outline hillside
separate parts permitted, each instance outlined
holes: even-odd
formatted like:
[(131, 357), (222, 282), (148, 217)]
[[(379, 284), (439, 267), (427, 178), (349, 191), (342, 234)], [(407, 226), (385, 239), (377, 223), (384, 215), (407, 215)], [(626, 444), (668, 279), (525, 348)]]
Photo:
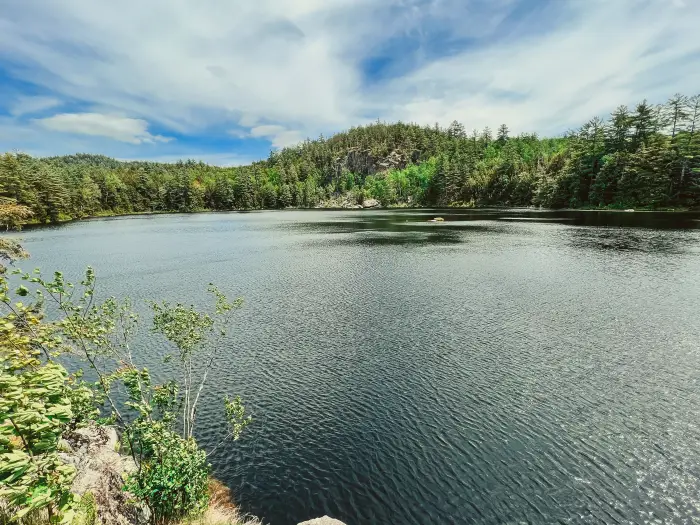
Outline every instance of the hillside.
[(467, 133), (463, 125), (455, 121), (447, 128), (379, 122), (272, 152), (268, 159), (244, 167), (222, 168), (191, 161), (168, 164), (148, 162), (121, 162), (104, 156), (83, 154), (35, 159), (23, 154), (8, 153), (0, 157), (0, 196), (30, 207), (37, 222), (122, 213), (329, 206), (375, 199), (385, 206), (505, 205), (510, 206), (637, 208), (692, 207), (700, 206), (700, 141), (697, 130), (700, 119), (700, 97), (675, 96), (666, 104), (657, 107), (644, 101), (631, 109), (621, 105), (607, 121), (595, 117), (577, 130), (558, 138), (541, 138), (534, 134), (512, 136), (505, 124), (494, 133), (489, 129)]

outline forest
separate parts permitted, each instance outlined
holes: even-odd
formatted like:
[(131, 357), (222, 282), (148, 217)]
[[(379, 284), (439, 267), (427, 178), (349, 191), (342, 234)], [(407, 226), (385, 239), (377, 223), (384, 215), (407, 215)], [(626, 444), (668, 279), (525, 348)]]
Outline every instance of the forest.
[(37, 159), (19, 152), (0, 155), (0, 199), (30, 208), (34, 222), (50, 222), (94, 216), (149, 212), (180, 212), (298, 207), (302, 208), (347, 206), (371, 198), (387, 206), (529, 206), (552, 208), (663, 209), (690, 209), (700, 207), (700, 95), (689, 97), (678, 94), (660, 106), (643, 101), (632, 108), (621, 105), (606, 119), (595, 118), (558, 138), (543, 138), (533, 134), (512, 135), (506, 125), (467, 132), (464, 125), (454, 120), (447, 128), (406, 123), (375, 123), (271, 152), (268, 158), (247, 166), (222, 168), (188, 160), (172, 164), (149, 162), (121, 162), (101, 155), (81, 154)]

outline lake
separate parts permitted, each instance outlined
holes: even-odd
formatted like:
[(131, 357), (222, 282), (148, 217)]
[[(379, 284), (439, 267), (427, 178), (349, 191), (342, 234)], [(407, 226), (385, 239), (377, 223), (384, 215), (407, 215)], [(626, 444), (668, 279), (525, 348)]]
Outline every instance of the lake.
[[(327, 513), (352, 525), (555, 523), (685, 523), (700, 519), (700, 213), (541, 212), (530, 210), (449, 210), (280, 211), (131, 217), (85, 221), (21, 232), (32, 259), (19, 266), (61, 270), (76, 280), (86, 265), (95, 266), (101, 295), (129, 296), (146, 316), (146, 298), (205, 304), (207, 283), (214, 282), (227, 294), (244, 298), (211, 379), (212, 393), (200, 410), (199, 442), (207, 447), (223, 436), (221, 395), (241, 394), (255, 420), (240, 440), (219, 449), (212, 460), (215, 474), (230, 486), (244, 510), (263, 517), (270, 525), (289, 525)], [(145, 322), (136, 352), (158, 376), (163, 343), (147, 333)], [(444, 223), (426, 222), (437, 215), (446, 218)]]

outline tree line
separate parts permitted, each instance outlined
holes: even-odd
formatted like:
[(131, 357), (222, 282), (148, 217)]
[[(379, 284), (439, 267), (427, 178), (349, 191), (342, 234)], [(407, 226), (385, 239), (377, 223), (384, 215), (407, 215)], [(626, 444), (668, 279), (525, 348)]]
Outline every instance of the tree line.
[(559, 138), (542, 138), (534, 134), (512, 135), (505, 123), (494, 132), (488, 128), (468, 132), (457, 120), (447, 127), (378, 122), (269, 153), (268, 158), (247, 166), (223, 168), (192, 161), (169, 164), (150, 162), (120, 162), (104, 156), (83, 154), (37, 159), (21, 153), (8, 153), (0, 157), (0, 197), (28, 207), (40, 223), (95, 215), (160, 211), (226, 210), (347, 205), (373, 197), (386, 206), (477, 206), (488, 205), (561, 207), (651, 208), (700, 206), (700, 96), (674, 95), (666, 104), (654, 105), (644, 101), (632, 108), (620, 106), (605, 120), (597, 117)]

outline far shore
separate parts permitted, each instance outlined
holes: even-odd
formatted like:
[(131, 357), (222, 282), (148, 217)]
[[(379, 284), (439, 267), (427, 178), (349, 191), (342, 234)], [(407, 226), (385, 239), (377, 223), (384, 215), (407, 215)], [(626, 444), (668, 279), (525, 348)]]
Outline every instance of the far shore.
[(79, 218), (64, 218), (55, 222), (46, 222), (30, 221), (22, 224), (22, 228), (35, 228), (58, 225), (90, 220), (137, 217), (144, 217), (156, 215), (178, 215), (240, 213), (248, 213), (268, 211), (284, 212), (289, 211), (323, 211), (362, 212), (382, 210), (387, 211), (414, 210), (433, 210), (437, 211), (470, 210), (476, 211), (485, 210), (505, 210), (539, 212), (579, 212), (632, 213), (666, 213), (670, 214), (683, 213), (700, 213), (700, 209), (681, 208), (633, 209), (589, 208), (547, 208), (525, 207), (491, 206), (458, 206), (436, 207), (408, 206), (396, 206), (380, 207), (356, 209), (337, 207), (316, 207), (312, 208), (290, 207), (281, 209), (277, 208), (257, 208), (222, 210), (166, 211), (152, 211), (117, 213), (92, 215)]

